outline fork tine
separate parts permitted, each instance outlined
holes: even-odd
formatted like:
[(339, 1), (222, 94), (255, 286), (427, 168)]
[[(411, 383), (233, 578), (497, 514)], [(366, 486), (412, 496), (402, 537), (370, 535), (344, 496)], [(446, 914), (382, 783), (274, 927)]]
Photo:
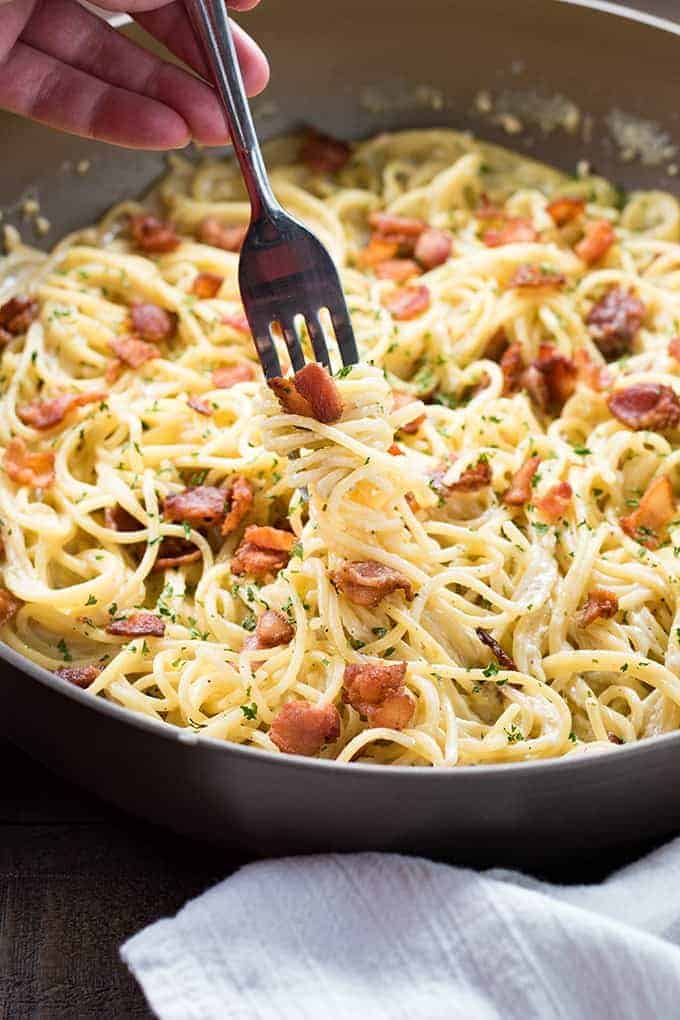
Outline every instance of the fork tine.
[(252, 330), (255, 344), (262, 367), (266, 378), (269, 379), (276, 377), (280, 377), (282, 373), (280, 362), (276, 348), (272, 338), (270, 334)]
[(342, 361), (345, 366), (355, 364), (359, 361), (359, 357), (355, 337), (345, 302), (340, 291), (339, 300), (327, 306), (331, 317), (338, 347), (341, 355)]
[(327, 368), (330, 372), (331, 368), (330, 359), (325, 336), (324, 330), (317, 313), (317, 315), (308, 315), (305, 320), (306, 324), (312, 343), (316, 360)]
[(294, 372), (301, 370), (305, 364), (304, 356), (298, 334), (295, 325), (294, 318), (285, 316), (280, 316), (278, 320), (284, 335), (285, 340), (289, 353)]

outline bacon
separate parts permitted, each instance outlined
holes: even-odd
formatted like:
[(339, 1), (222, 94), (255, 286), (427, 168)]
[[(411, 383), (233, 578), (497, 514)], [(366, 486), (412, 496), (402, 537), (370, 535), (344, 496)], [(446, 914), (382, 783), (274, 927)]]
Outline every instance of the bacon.
[(544, 412), (548, 410), (550, 403), (550, 394), (546, 378), (540, 370), (536, 363), (532, 363), (522, 374), (520, 380), (520, 385), (529, 395), (532, 401)]
[(489, 648), (500, 666), (506, 670), (515, 671), (519, 670), (513, 659), (505, 652), (501, 646), (488, 631), (481, 627), (476, 627), (475, 631), (480, 641)]
[(132, 305), (130, 314), (134, 332), (140, 339), (156, 343), (167, 340), (175, 333), (178, 317), (159, 306), (150, 302), (137, 302)]
[(445, 263), (451, 255), (453, 248), (452, 238), (446, 231), (435, 228), (427, 228), (419, 236), (414, 249), (414, 258), (425, 270), (431, 270)]
[(500, 364), (504, 379), (503, 395), (509, 395), (516, 391), (520, 388), (522, 375), (524, 371), (525, 367), (522, 355), (522, 349), (520, 343), (513, 343), (505, 351), (501, 357)]
[(96, 391), (91, 393), (66, 393), (50, 399), (37, 399), (17, 409), (17, 414), (23, 423), (40, 430), (49, 429), (62, 422), (69, 413), (79, 407), (105, 400), (107, 395), (105, 392)]
[(561, 227), (581, 216), (585, 210), (586, 204), (584, 200), (564, 196), (554, 199), (547, 206), (547, 211), (557, 226)]
[(197, 562), (201, 557), (201, 552), (194, 544), (182, 538), (169, 536), (164, 538), (159, 545), (157, 558), (152, 569), (155, 572)]
[(260, 617), (257, 622), (255, 633), (259, 648), (268, 649), (287, 644), (293, 639), (295, 631), (292, 625), (285, 615), (275, 610), (266, 610)]
[(240, 225), (224, 226), (215, 217), (208, 217), (201, 223), (198, 233), (198, 239), (204, 244), (231, 252), (240, 252), (248, 230), (248, 225)]
[(399, 251), (399, 244), (395, 242), (387, 240), (376, 235), (373, 235), (366, 246), (357, 254), (357, 263), (361, 269), (370, 269), (376, 267), (386, 262), (401, 261), (396, 259)]
[(145, 611), (138, 611), (131, 614), (127, 617), (112, 621), (106, 628), (107, 633), (117, 636), (142, 637), (163, 637), (165, 633), (165, 623), (160, 617), (153, 613)]
[(397, 443), (393, 443), (388, 447), (387, 451), (390, 455), (395, 456), (405, 455), (404, 451), (401, 449)]
[(513, 476), (510, 486), (503, 495), (502, 500), (506, 505), (515, 506), (522, 506), (530, 500), (532, 486), (532, 480), (539, 467), (542, 459), (538, 456), (532, 456), (523, 464)]
[(578, 378), (592, 389), (600, 392), (609, 388), (614, 381), (611, 373), (607, 367), (593, 361), (588, 351), (584, 348), (578, 348), (573, 355), (573, 361), (576, 366)]
[(573, 490), (569, 483), (564, 481), (554, 485), (541, 497), (534, 501), (537, 508), (544, 518), (553, 523), (563, 517), (568, 511), (570, 507), (573, 494)]
[(156, 346), (131, 336), (117, 338), (110, 342), (111, 349), (121, 363), (133, 369), (137, 369), (150, 360), (160, 357), (160, 352)]
[(503, 355), (509, 347), (509, 341), (502, 327), (494, 333), (487, 343), (483, 353), (484, 358), (500, 363)]
[(295, 537), (292, 533), (265, 526), (248, 526), (244, 538), (232, 557), (231, 564), (231, 572), (236, 575), (251, 574), (255, 576), (265, 576), (276, 573), (287, 565), (292, 548), (295, 543)]
[(351, 156), (351, 146), (347, 142), (332, 137), (316, 130), (310, 129), (301, 147), (299, 157), (303, 164), (314, 173), (323, 174), (335, 174), (345, 167)]
[(539, 288), (543, 289), (550, 288), (558, 289), (566, 285), (566, 279), (563, 274), (550, 267), (526, 263), (518, 266), (509, 281), (508, 286), (512, 288)]
[(398, 590), (403, 590), (407, 600), (411, 600), (414, 595), (410, 581), (395, 569), (375, 561), (345, 561), (340, 568), (331, 573), (331, 580), (351, 603), (367, 607), (375, 607), (388, 595)]
[(187, 404), (198, 413), (204, 416), (212, 416), (213, 412), (213, 408), (208, 401), (196, 395), (192, 395), (187, 398)]
[(653, 430), (658, 431), (676, 427), (680, 421), (680, 401), (674, 390), (669, 386), (652, 382), (641, 382), (612, 392), (607, 401), (610, 412), (620, 421), (633, 430)]
[(671, 339), (668, 346), (668, 352), (669, 356), (673, 357), (676, 361), (680, 362), (680, 334)]
[(13, 596), (11, 592), (4, 588), (0, 588), (0, 626), (3, 626), (13, 619), (21, 606), (21, 602)]
[(587, 264), (590, 265), (602, 259), (616, 241), (616, 234), (609, 220), (600, 219), (586, 223), (584, 237), (576, 245), (574, 249), (578, 257)]
[(14, 438), (8, 443), (3, 460), (3, 465), (9, 478), (18, 484), (42, 489), (50, 487), (54, 480), (54, 455), (53, 451), (29, 452), (23, 440), (19, 438)]
[(377, 664), (369, 663), (347, 665), (344, 672), (343, 687), (343, 698), (373, 727), (384, 727), (401, 730), (409, 724), (415, 712), (415, 701), (404, 684), (407, 666), (405, 662)]
[(161, 254), (171, 252), (177, 249), (181, 243), (181, 239), (177, 234), (173, 226), (156, 218), (152, 215), (143, 213), (130, 217), (130, 231), (133, 242), (144, 254)]
[(425, 221), (415, 218), (406, 217), (384, 212), (372, 212), (368, 219), (369, 224), (378, 236), (386, 240), (391, 241), (400, 245), (405, 244), (413, 247), (418, 239), (428, 229)]
[(76, 667), (62, 667), (54, 671), (56, 676), (82, 689), (88, 688), (100, 674), (101, 670), (98, 666), (92, 665), (87, 665)]
[[(416, 398), (409, 393), (404, 391), (393, 389), (392, 391), (395, 411), (399, 410), (404, 407), (417, 402)], [(424, 413), (405, 424), (400, 426), (400, 431), (409, 434), (416, 434), (421, 426), (426, 420), (426, 414)]]
[(32, 298), (15, 296), (3, 304), (0, 308), (0, 331), (5, 331), (12, 336), (20, 335), (26, 332), (31, 324), (37, 319), (40, 308), (38, 301)]
[(448, 495), (459, 492), (468, 493), (477, 492), (489, 486), (492, 480), (492, 471), (491, 466), (487, 460), (480, 458), (475, 464), (465, 469), (461, 474), (458, 480), (442, 487)]
[(539, 348), (538, 359), (533, 363), (544, 377), (548, 391), (549, 403), (561, 409), (564, 404), (574, 394), (578, 372), (577, 368), (573, 361), (560, 353), (553, 344), (541, 344)]
[(484, 192), (481, 196), (481, 205), (476, 209), (475, 214), (476, 218), (480, 220), (494, 220), (505, 219), (506, 215), (504, 209), (494, 205), (490, 201), (487, 195)]
[(431, 299), (429, 290), (424, 284), (396, 289), (382, 296), (382, 304), (396, 320), (405, 321), (415, 318), (423, 313), (430, 307)]
[(290, 414), (294, 414), (306, 417), (312, 417), (312, 411), (310, 403), (298, 392), (293, 379), (280, 377), (273, 377), (268, 380), (268, 385), (272, 390), (276, 396), (284, 412)]
[(507, 218), (502, 227), (489, 229), (483, 234), (483, 242), (488, 247), (496, 247), (514, 243), (536, 242), (540, 236), (527, 218)]
[(619, 608), (617, 596), (612, 592), (605, 589), (595, 588), (588, 595), (585, 605), (577, 615), (578, 627), (585, 628), (599, 619), (609, 619), (616, 615)]
[(227, 498), (227, 490), (211, 486), (197, 486), (166, 497), (163, 506), (163, 513), (166, 520), (193, 524), (199, 526), (209, 526), (221, 523), (224, 517)]
[(403, 284), (413, 277), (421, 275), (421, 268), (415, 261), (405, 258), (389, 258), (377, 263), (374, 268), (375, 274), (379, 279), (388, 279), (399, 284)]
[(305, 701), (289, 701), (284, 704), (273, 717), (269, 735), (274, 744), (284, 753), (305, 756), (317, 756), (324, 745), (334, 743), (340, 735), (340, 716), (334, 704), (315, 705)]
[(244, 476), (238, 475), (227, 485), (226, 497), (230, 507), (222, 525), (222, 534), (227, 535), (237, 529), (249, 511), (252, 506), (254, 497), (252, 486)]
[(210, 272), (199, 272), (192, 284), (192, 293), (200, 299), (211, 299), (217, 296), (224, 281), (224, 277)]
[(607, 360), (613, 360), (630, 351), (637, 333), (644, 319), (646, 310), (644, 304), (630, 292), (614, 286), (591, 308), (586, 320), (590, 333), (600, 351)]
[(116, 504), (115, 506), (106, 508), (104, 514), (105, 526), (110, 529), (120, 532), (130, 532), (139, 530), (144, 527), (136, 518), (120, 505)]
[(652, 481), (645, 492), (637, 508), (629, 515), (620, 519), (621, 526), (625, 533), (649, 549), (658, 549), (664, 528), (674, 516), (675, 510), (672, 487), (668, 475), (661, 475)]
[(268, 384), (277, 397), (282, 408), (287, 413), (311, 417), (325, 424), (330, 424), (340, 419), (345, 408), (338, 389), (325, 367), (315, 362), (310, 362), (291, 379), (280, 377), (269, 379)]
[(222, 316), (221, 321), (224, 324), (244, 334), (250, 334), (250, 328), (249, 323), (245, 314), (242, 310), (234, 313), (227, 313)]
[(221, 366), (215, 369), (212, 374), (212, 383), (215, 389), (229, 389), (241, 382), (246, 382), (254, 380), (255, 376), (255, 367), (249, 362), (244, 362), (230, 366)]

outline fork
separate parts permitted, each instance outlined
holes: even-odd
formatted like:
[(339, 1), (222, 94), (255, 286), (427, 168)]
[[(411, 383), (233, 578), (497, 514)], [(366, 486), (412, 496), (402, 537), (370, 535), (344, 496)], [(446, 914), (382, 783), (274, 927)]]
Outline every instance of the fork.
[(356, 342), (336, 267), (328, 251), (315, 235), (286, 212), (276, 200), (270, 184), (247, 100), (233, 39), (225, 0), (185, 0), (185, 5), (202, 46), (225, 110), (234, 148), (251, 204), (251, 221), (241, 251), (239, 266), (239, 284), (244, 308), (265, 375), (268, 379), (283, 374), (271, 329), (277, 323), (283, 334), (294, 371), (299, 371), (306, 363), (296, 322), (302, 317), (306, 325), (316, 360), (330, 370), (331, 364), (324, 330), (319, 313), (325, 308), (329, 313), (343, 365), (351, 365), (358, 361)]

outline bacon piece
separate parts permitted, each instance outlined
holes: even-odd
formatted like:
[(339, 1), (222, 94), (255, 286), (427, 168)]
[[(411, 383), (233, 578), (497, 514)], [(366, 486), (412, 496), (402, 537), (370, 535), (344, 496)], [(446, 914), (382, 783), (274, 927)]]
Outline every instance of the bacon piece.
[(509, 281), (508, 286), (512, 288), (539, 288), (543, 289), (550, 288), (558, 289), (566, 285), (566, 279), (563, 274), (549, 267), (527, 263), (518, 266)]
[(538, 358), (533, 364), (540, 372), (545, 380), (550, 404), (561, 409), (564, 404), (573, 394), (575, 390), (578, 371), (573, 361), (560, 353), (553, 344), (541, 344), (539, 347)]
[(428, 227), (419, 236), (414, 249), (414, 259), (427, 270), (431, 270), (445, 263), (451, 255), (453, 248), (452, 238), (446, 231)]
[(98, 666), (92, 665), (87, 665), (76, 667), (62, 667), (54, 671), (56, 676), (82, 689), (88, 688), (100, 674), (101, 670)]
[(520, 381), (520, 385), (529, 395), (532, 401), (544, 412), (548, 410), (550, 403), (550, 395), (546, 379), (538, 367), (536, 363), (532, 363), (522, 374)]
[(166, 497), (163, 506), (163, 513), (166, 520), (192, 524), (198, 526), (209, 526), (221, 523), (225, 514), (228, 495), (227, 490), (211, 486), (197, 486)]
[(554, 523), (565, 515), (568, 511), (570, 507), (573, 494), (572, 488), (568, 482), (563, 481), (554, 485), (541, 497), (534, 500), (536, 506), (544, 518)]
[(585, 200), (574, 198), (564, 196), (552, 200), (547, 206), (547, 211), (557, 226), (561, 227), (581, 216), (585, 210)]
[(123, 507), (117, 503), (115, 506), (106, 508), (104, 514), (105, 526), (110, 529), (121, 532), (130, 532), (142, 529), (145, 526), (139, 521)]
[(399, 447), (397, 443), (394, 443), (389, 446), (387, 451), (390, 455), (395, 456), (405, 455), (404, 451)]
[(617, 596), (612, 592), (605, 589), (595, 588), (588, 595), (585, 605), (577, 615), (578, 627), (585, 628), (598, 619), (609, 619), (616, 615), (619, 608)]
[(680, 421), (680, 401), (674, 390), (668, 386), (653, 382), (641, 382), (612, 392), (607, 401), (610, 412), (620, 421), (633, 430), (651, 430), (660, 431), (677, 426)]
[(229, 389), (241, 382), (246, 382), (254, 380), (255, 376), (255, 367), (249, 362), (243, 362), (238, 364), (229, 366), (221, 366), (212, 371), (212, 383), (214, 388), (219, 389)]
[(671, 339), (668, 346), (668, 354), (672, 357), (677, 361), (680, 362), (680, 334)]
[(492, 470), (488, 460), (480, 458), (475, 464), (465, 469), (461, 474), (458, 480), (442, 487), (449, 494), (460, 492), (466, 493), (477, 492), (489, 486), (492, 480)]
[(503, 354), (500, 361), (500, 365), (504, 379), (503, 395), (507, 396), (515, 392), (520, 388), (522, 376), (525, 367), (522, 355), (522, 349), (520, 343), (512, 343)]
[(255, 633), (259, 648), (268, 649), (287, 644), (294, 638), (295, 631), (291, 623), (283, 613), (275, 610), (267, 610), (258, 618)]
[(376, 235), (373, 235), (366, 246), (357, 254), (357, 263), (361, 269), (370, 269), (387, 262), (391, 262), (395, 261), (399, 251), (399, 244), (395, 242), (387, 240)]
[(627, 292), (618, 287), (613, 287), (591, 308), (586, 320), (589, 331), (600, 351), (607, 360), (613, 360), (630, 351), (634, 340), (644, 318), (646, 310), (644, 304), (631, 292)]
[(322, 423), (329, 424), (336, 422), (341, 418), (344, 408), (343, 402), (336, 384), (329, 374), (326, 368), (316, 362), (310, 362), (294, 375), (294, 385), (299, 394), (308, 401), (311, 407), (313, 417)]
[(177, 321), (176, 315), (168, 312), (163, 308), (150, 302), (135, 302), (131, 308), (131, 319), (134, 332), (140, 339), (156, 343), (167, 340), (173, 335), (176, 329)]
[(226, 497), (229, 504), (229, 510), (222, 525), (222, 534), (227, 535), (237, 529), (249, 511), (252, 506), (254, 497), (252, 486), (244, 476), (238, 475), (230, 482), (226, 490)]
[(21, 602), (13, 596), (11, 592), (4, 588), (0, 588), (0, 626), (3, 626), (13, 618), (21, 607)]
[(121, 363), (133, 369), (137, 369), (150, 360), (160, 357), (160, 352), (156, 346), (131, 336), (117, 338), (110, 342), (111, 349)]
[(637, 508), (630, 514), (620, 520), (621, 526), (625, 533), (649, 549), (656, 549), (660, 545), (662, 533), (665, 527), (675, 514), (675, 507), (671, 483), (668, 475), (661, 475), (652, 481), (645, 492)]
[(481, 642), (489, 648), (500, 666), (506, 670), (515, 671), (519, 670), (513, 659), (505, 652), (501, 646), (488, 631), (481, 627), (476, 627), (475, 631)]
[(152, 569), (155, 572), (197, 562), (201, 557), (201, 552), (194, 544), (182, 538), (169, 536), (164, 538), (159, 545), (157, 558)]
[(181, 244), (181, 240), (172, 225), (158, 219), (152, 215), (143, 213), (130, 217), (130, 231), (133, 242), (144, 254), (161, 254), (173, 251)]
[(14, 438), (8, 443), (3, 460), (3, 465), (9, 478), (18, 484), (44, 489), (49, 487), (54, 482), (54, 455), (53, 451), (29, 452), (23, 440), (19, 438)]
[(388, 279), (399, 284), (404, 284), (413, 277), (421, 275), (420, 265), (411, 259), (403, 258), (389, 258), (377, 263), (374, 268), (375, 274), (379, 279)]
[(165, 633), (165, 623), (160, 617), (153, 613), (146, 611), (137, 611), (124, 618), (112, 621), (106, 628), (107, 633), (117, 636), (142, 637), (148, 636), (155, 637), (163, 637)]
[(345, 561), (340, 568), (332, 572), (330, 576), (335, 586), (354, 604), (367, 607), (375, 607), (388, 595), (398, 590), (403, 590), (407, 600), (411, 600), (414, 595), (410, 581), (395, 569), (375, 561)]
[(65, 417), (76, 408), (99, 402), (106, 399), (107, 393), (98, 391), (89, 393), (66, 393), (50, 399), (36, 399), (25, 405), (18, 407), (17, 414), (23, 423), (40, 430), (49, 429), (62, 422)]
[(187, 398), (187, 404), (198, 413), (204, 416), (212, 416), (213, 412), (213, 408), (208, 401), (196, 395), (192, 395)]
[(502, 328), (495, 332), (487, 343), (482, 356), (487, 359), (492, 360), (500, 364), (503, 355), (509, 347), (509, 342), (507, 336)]
[(301, 147), (299, 157), (302, 163), (310, 170), (315, 173), (322, 174), (326, 173), (331, 174), (339, 172), (349, 161), (351, 154), (351, 146), (345, 141), (337, 139), (311, 128)]
[(483, 242), (488, 247), (496, 247), (514, 243), (536, 242), (540, 236), (528, 219), (516, 217), (506, 219), (504, 224), (499, 229), (494, 228), (487, 230), (483, 236)]
[(379, 237), (396, 243), (400, 245), (405, 244), (413, 246), (427, 228), (427, 224), (422, 220), (416, 218), (406, 217), (384, 212), (373, 212), (369, 215), (368, 222), (371, 227)]
[[(394, 410), (396, 411), (418, 401), (410, 393), (393, 388), (392, 392), (394, 403)], [(399, 431), (409, 434), (416, 434), (421, 426), (426, 420), (426, 414), (423, 413), (400, 427)]]
[(201, 223), (198, 233), (198, 239), (204, 244), (235, 253), (240, 252), (248, 230), (248, 225), (240, 225), (224, 226), (215, 217), (208, 217)]
[(37, 319), (40, 308), (38, 301), (32, 298), (15, 296), (3, 304), (0, 308), (0, 331), (4, 330), (12, 336), (20, 335), (26, 332), (31, 324)]
[(283, 753), (306, 756), (317, 756), (324, 745), (334, 743), (340, 735), (340, 716), (334, 704), (315, 705), (305, 701), (288, 701), (274, 715), (269, 732), (270, 739)]
[(542, 459), (538, 456), (532, 456), (523, 464), (513, 476), (510, 486), (503, 495), (502, 500), (506, 505), (515, 506), (521, 506), (528, 502), (531, 496), (532, 480), (539, 467)]
[(303, 397), (298, 392), (293, 379), (280, 377), (273, 377), (268, 380), (268, 386), (272, 389), (285, 413), (298, 415), (308, 417), (313, 417), (310, 403)]
[(578, 257), (587, 264), (590, 265), (602, 259), (616, 241), (616, 235), (613, 227), (608, 220), (600, 219), (586, 223), (584, 237), (575, 246), (574, 250)]
[(287, 565), (292, 547), (295, 543), (295, 537), (292, 533), (269, 527), (250, 526), (246, 529), (244, 538), (232, 557), (231, 564), (231, 572), (236, 575), (251, 574), (255, 576), (265, 576), (276, 573)]
[(407, 666), (405, 662), (377, 664), (372, 663), (352, 664), (345, 666), (343, 685), (343, 698), (373, 727), (384, 727), (401, 730), (407, 726), (415, 712), (416, 703), (404, 684)]
[(423, 285), (398, 288), (382, 296), (382, 304), (397, 321), (406, 321), (415, 318), (423, 313), (430, 307), (431, 299), (429, 289)]
[(242, 333), (247, 334), (251, 333), (249, 323), (245, 314), (242, 310), (237, 312), (224, 314), (221, 319), (222, 323)]
[(609, 388), (615, 380), (607, 367), (593, 361), (588, 351), (584, 348), (578, 348), (573, 355), (573, 361), (576, 366), (578, 378), (592, 389), (600, 392)]
[(210, 272), (199, 272), (192, 284), (192, 293), (200, 299), (211, 299), (217, 296), (224, 281), (224, 277)]

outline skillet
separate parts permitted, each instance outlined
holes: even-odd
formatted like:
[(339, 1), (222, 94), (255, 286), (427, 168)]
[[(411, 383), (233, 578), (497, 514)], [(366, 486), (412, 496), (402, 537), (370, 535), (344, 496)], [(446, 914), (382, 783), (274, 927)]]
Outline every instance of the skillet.
[[(0, 733), (65, 777), (136, 814), (182, 832), (254, 854), (340, 850), (404, 850), (469, 862), (529, 867), (664, 836), (680, 829), (680, 732), (613, 751), (545, 762), (436, 770), (350, 765), (273, 755), (181, 731), (88, 696), (0, 645)], [(248, 17), (247, 25), (270, 55), (273, 72), (271, 90), (255, 105), (263, 138), (307, 122), (349, 139), (407, 127), (447, 126), (472, 129), (481, 136), (572, 171), (581, 158), (624, 187), (660, 187), (677, 192), (672, 165), (680, 138), (678, 114), (680, 27), (607, 4), (529, 0), (510, 6), (503, 0), (345, 0), (321, 10), (313, 0), (297, 0), (294, 6), (270, 3)], [(7, 158), (0, 163), (0, 203), (9, 222), (21, 222), (20, 200), (36, 195), (53, 228), (43, 247), (69, 230), (95, 220), (116, 200), (145, 191), (164, 168), (159, 155), (122, 151), (70, 138), (0, 113), (0, 135)], [(592, 119), (590, 132), (545, 131), (535, 123), (529, 107), (525, 132), (512, 137), (489, 114), (479, 116), (475, 97), (483, 88), (496, 97), (539, 95), (542, 111), (555, 109), (554, 96), (567, 98)], [(621, 160), (613, 109), (644, 120), (640, 158)], [(73, 169), (83, 159), (92, 163), (85, 176)]]

